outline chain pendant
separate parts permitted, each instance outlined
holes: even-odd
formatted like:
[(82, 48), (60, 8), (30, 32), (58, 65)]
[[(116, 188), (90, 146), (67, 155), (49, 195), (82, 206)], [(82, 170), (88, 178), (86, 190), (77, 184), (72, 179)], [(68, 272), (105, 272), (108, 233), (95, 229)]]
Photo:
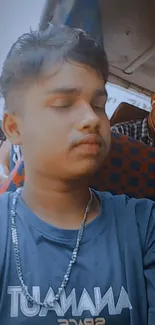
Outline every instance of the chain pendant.
[(81, 223), (78, 233), (76, 243), (76, 245), (72, 253), (70, 261), (66, 270), (66, 272), (57, 293), (54, 297), (52, 301), (48, 303), (41, 302), (34, 299), (29, 293), (27, 287), (24, 282), (22, 268), (20, 255), (19, 244), (17, 227), (16, 220), (16, 207), (22, 188), (18, 188), (14, 194), (13, 195), (12, 205), (11, 210), (11, 225), (12, 241), (15, 257), (17, 272), (18, 277), (21, 287), (23, 293), (27, 300), (28, 301), (33, 304), (49, 309), (54, 307), (55, 303), (59, 300), (61, 295), (69, 280), (73, 265), (74, 264), (76, 263), (78, 253), (79, 249), (83, 236), (85, 225), (87, 218), (89, 212), (92, 206), (93, 194), (92, 190), (90, 189), (89, 188), (90, 195), (90, 199), (85, 210), (84, 216)]

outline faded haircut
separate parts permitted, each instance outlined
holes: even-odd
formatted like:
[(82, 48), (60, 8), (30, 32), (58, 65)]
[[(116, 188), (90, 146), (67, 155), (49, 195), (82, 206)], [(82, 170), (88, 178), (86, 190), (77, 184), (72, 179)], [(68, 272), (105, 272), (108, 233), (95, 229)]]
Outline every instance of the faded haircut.
[(5, 107), (7, 110), (7, 97), (10, 91), (14, 90), (17, 87), (23, 87), (28, 82), (32, 80), (33, 81), (42, 76), (44, 69), (48, 67), (49, 62), (53, 68), (57, 65), (55, 64), (61, 64), (65, 61), (74, 61), (78, 64), (85, 64), (95, 69), (103, 78), (106, 83), (108, 76), (108, 63), (106, 54), (103, 47), (101, 47), (89, 36), (83, 30), (61, 26), (55, 26), (49, 25), (48, 29), (44, 31), (31, 31), (20, 36), (12, 46), (3, 65), (2, 72), (0, 79), (0, 92), (5, 101)]

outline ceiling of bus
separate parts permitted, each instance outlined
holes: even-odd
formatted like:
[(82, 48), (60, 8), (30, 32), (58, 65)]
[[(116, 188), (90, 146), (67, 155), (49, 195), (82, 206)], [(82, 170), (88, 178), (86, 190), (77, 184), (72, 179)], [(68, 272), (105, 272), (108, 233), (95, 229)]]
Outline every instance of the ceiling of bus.
[(104, 44), (107, 52), (110, 65), (110, 71), (111, 73), (145, 89), (155, 92), (155, 0), (101, 0), (100, 3), (103, 19)]
[[(101, 9), (103, 25), (104, 44), (107, 52), (110, 65), (110, 74), (118, 77), (115, 79), (115, 83), (119, 83), (119, 80), (122, 79), (126, 81), (128, 86), (131, 84), (139, 86), (141, 91), (146, 90), (153, 92), (155, 92), (155, 16), (155, 0), (95, 0), (98, 1)], [(63, 16), (66, 16), (78, 1), (79, 0), (47, 0), (48, 8), (45, 19), (46, 21), (53, 16), (53, 21), (59, 22), (63, 22)], [(86, 3), (88, 7), (88, 1), (79, 1), (79, 9), (81, 4), (81, 11), (83, 11), (82, 4)], [(60, 11), (56, 12), (54, 6), (61, 7)], [(78, 27), (82, 26), (79, 17), (78, 20)], [(89, 0), (92, 6), (93, 1)], [(80, 14), (77, 11), (77, 16)], [(76, 12), (73, 19), (75, 19)], [(90, 10), (88, 14), (89, 15), (91, 10)], [(81, 17), (83, 16), (81, 12)]]
[(15, 42), (18, 37), (23, 33), (28, 32), (30, 28), (35, 29), (37, 28), (40, 20), (46, 0), (29, 0), (23, 1), (25, 0), (0, 0), (0, 73), (1, 71), (2, 65), (5, 58), (13, 42)]

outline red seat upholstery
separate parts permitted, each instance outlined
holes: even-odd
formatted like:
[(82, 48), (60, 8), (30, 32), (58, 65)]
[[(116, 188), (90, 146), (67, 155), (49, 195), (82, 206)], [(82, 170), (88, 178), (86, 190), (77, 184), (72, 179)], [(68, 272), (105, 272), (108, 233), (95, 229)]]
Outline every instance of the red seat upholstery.
[(113, 133), (112, 138), (112, 142), (111, 149), (100, 171), (93, 177), (92, 184), (93, 188), (103, 191), (109, 191), (115, 194), (126, 194), (131, 197), (137, 197), (135, 198), (145, 197), (150, 199), (155, 200), (155, 148), (152, 148), (140, 142), (134, 140), (125, 136)]

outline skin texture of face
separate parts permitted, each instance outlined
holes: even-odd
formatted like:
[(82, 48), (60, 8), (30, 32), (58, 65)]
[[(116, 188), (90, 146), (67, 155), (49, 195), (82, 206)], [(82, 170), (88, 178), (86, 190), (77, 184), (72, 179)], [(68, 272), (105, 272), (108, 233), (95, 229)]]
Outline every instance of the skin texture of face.
[(43, 176), (55, 179), (59, 178), (66, 180), (78, 178), (85, 175), (88, 176), (94, 173), (100, 166), (108, 152), (110, 145), (110, 126), (105, 112), (106, 94), (104, 81), (96, 71), (89, 67), (72, 63), (64, 62), (56, 74), (43, 78), (38, 82), (32, 83), (22, 95), (22, 114), (5, 114), (3, 126), (12, 143), (22, 145), (25, 164), (25, 169)]

